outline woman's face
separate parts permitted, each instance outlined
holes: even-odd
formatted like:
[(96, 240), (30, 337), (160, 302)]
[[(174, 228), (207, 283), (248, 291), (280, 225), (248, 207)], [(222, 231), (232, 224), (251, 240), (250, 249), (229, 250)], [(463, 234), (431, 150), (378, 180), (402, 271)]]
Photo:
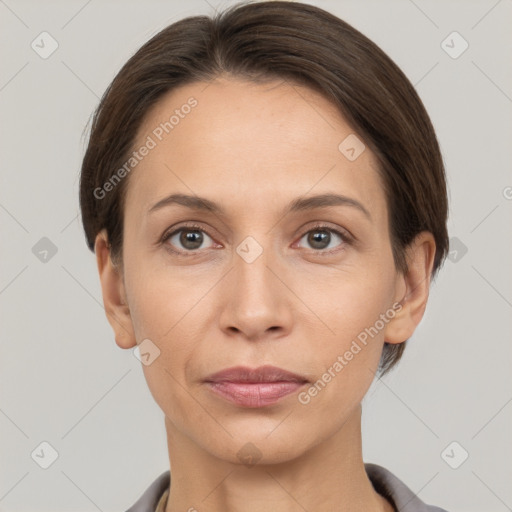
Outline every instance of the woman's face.
[[(123, 256), (123, 290), (130, 311), (118, 345), (128, 348), (145, 340), (148, 364), (142, 366), (151, 392), (166, 416), (168, 425), (219, 458), (237, 462), (237, 452), (249, 442), (256, 446), (266, 462), (288, 461), (336, 433), (357, 410), (375, 374), (385, 339), (390, 340), (399, 315), (393, 307), (407, 291), (403, 277), (396, 272), (391, 251), (387, 206), (374, 155), (355, 138), (351, 128), (327, 100), (308, 89), (280, 81), (262, 85), (224, 78), (208, 84), (196, 83), (177, 89), (160, 100), (147, 115), (136, 140), (135, 149), (146, 146), (130, 174), (126, 198)], [(269, 364), (302, 376), (308, 383), (289, 386), (290, 393), (273, 402), (237, 403), (215, 392), (205, 379), (215, 372), (236, 366), (255, 368)], [(215, 211), (163, 200), (172, 194), (201, 197), (215, 204)], [(344, 196), (336, 201), (311, 201), (323, 194)], [(291, 209), (295, 200), (309, 200)]]

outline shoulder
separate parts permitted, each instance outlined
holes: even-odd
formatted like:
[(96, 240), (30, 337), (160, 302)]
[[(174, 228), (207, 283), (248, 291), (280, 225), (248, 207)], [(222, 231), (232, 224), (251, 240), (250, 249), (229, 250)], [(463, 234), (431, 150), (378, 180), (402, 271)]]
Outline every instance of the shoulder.
[(427, 504), (420, 500), (417, 495), (389, 470), (379, 465), (371, 463), (365, 463), (365, 468), (367, 475), (376, 491), (385, 497), (394, 504), (396, 511), (406, 510), (409, 512), (448, 512), (441, 508)]
[(170, 482), (170, 470), (167, 470), (159, 475), (148, 487), (134, 505), (125, 512), (154, 512), (161, 497), (165, 491), (169, 488)]

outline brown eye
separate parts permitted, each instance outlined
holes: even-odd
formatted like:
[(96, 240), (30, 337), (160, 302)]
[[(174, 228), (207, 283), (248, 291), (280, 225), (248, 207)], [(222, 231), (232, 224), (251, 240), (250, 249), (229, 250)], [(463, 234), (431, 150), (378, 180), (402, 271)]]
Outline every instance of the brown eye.
[[(305, 239), (309, 247), (317, 251), (323, 251), (327, 249), (334, 249), (337, 247), (341, 246), (346, 242), (348, 242), (348, 237), (334, 229), (320, 226), (310, 230), (302, 236), (301, 240)], [(340, 243), (336, 244), (337, 239)]]
[(165, 242), (169, 241), (179, 251), (185, 251), (185, 252), (204, 249), (203, 243), (208, 240), (212, 241), (211, 237), (202, 230), (195, 228), (182, 228), (165, 236), (163, 240)]

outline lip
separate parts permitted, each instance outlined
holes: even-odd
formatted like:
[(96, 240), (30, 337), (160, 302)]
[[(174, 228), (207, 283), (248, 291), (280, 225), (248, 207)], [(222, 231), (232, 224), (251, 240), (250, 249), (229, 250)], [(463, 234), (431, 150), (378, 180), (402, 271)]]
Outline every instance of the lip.
[(205, 382), (219, 382), (223, 381), (253, 383), (286, 382), (299, 382), (303, 383), (308, 381), (305, 377), (271, 365), (266, 365), (253, 369), (243, 366), (232, 367), (215, 373), (205, 378)]
[(267, 365), (253, 369), (241, 366), (229, 368), (208, 376), (204, 381), (211, 391), (237, 405), (252, 408), (262, 407), (276, 403), (285, 396), (295, 392), (309, 381), (305, 377), (274, 366)]

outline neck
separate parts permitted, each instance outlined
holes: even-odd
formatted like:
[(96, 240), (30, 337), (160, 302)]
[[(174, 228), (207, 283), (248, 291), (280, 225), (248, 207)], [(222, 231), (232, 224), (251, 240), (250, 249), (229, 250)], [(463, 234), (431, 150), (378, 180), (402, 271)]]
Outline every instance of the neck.
[(221, 512), (239, 510), (246, 512), (259, 512), (271, 510), (275, 512), (290, 512), (299, 510), (336, 511), (394, 512), (391, 504), (375, 491), (366, 473), (362, 456), (361, 433), (361, 409), (359, 405), (341, 429), (329, 438), (323, 440), (296, 458), (279, 464), (257, 464), (249, 466), (220, 459), (204, 449), (182, 433), (166, 418), (166, 425), (171, 473), (171, 486), (165, 512), (195, 511)]

